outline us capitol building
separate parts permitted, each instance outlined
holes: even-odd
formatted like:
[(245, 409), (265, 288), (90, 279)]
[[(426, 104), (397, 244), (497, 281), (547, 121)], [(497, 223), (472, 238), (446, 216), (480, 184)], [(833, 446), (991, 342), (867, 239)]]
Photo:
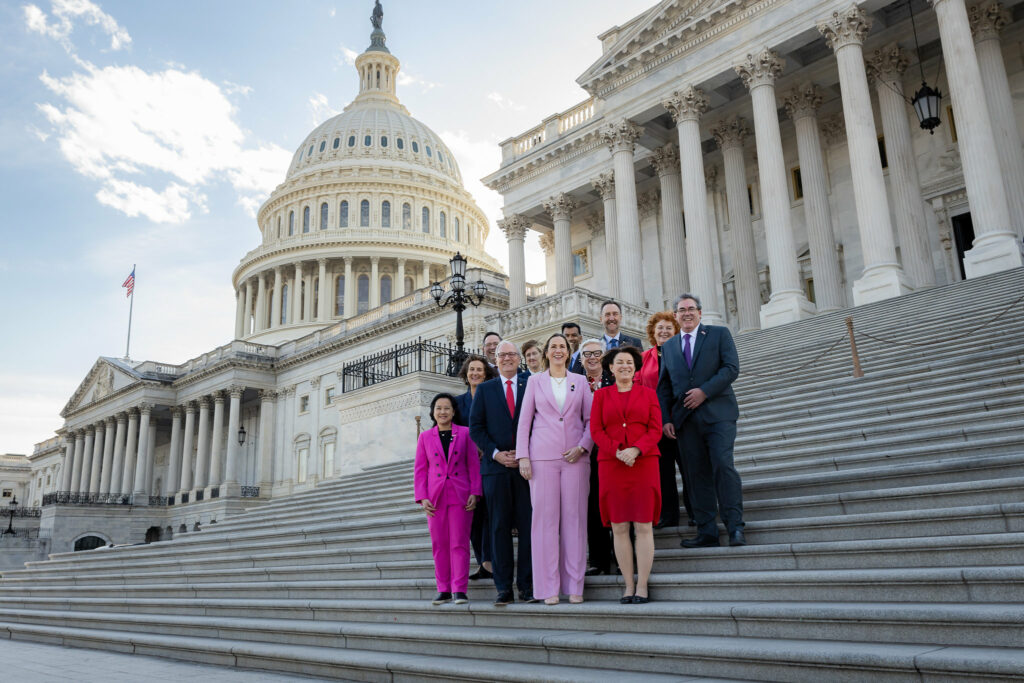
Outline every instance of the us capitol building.
[[(244, 256), (232, 275), (237, 299), (233, 341), (180, 365), (100, 358), (67, 403), (58, 437), (39, 444), (26, 469), (11, 462), (3, 477), (21, 477), (24, 502), (42, 506), (40, 532), (51, 552), (169, 537), (202, 528), (234, 512), (377, 463), (409, 458), (432, 393), (462, 386), (443, 374), (454, 321), (429, 295), (429, 285), (448, 278), (448, 260), (457, 250), (468, 258), (470, 276), (489, 288), (481, 306), (467, 311), (467, 340), (475, 346), (486, 328), (518, 341), (546, 335), (571, 318), (595, 335), (600, 301), (612, 295), (623, 302), (623, 328), (640, 333), (648, 316), (688, 289), (704, 297), (704, 322), (727, 325), (740, 334), (1024, 265), (1024, 164), (1018, 101), (1024, 96), (1024, 4), (951, 0), (688, 0), (667, 0), (599, 36), (602, 54), (577, 80), (587, 98), (501, 143), (501, 166), (483, 180), (504, 197), (503, 231), (509, 247), (509, 277), (483, 249), (488, 222), (463, 186), (456, 160), (436, 134), (409, 115), (396, 96), (399, 60), (389, 52), (379, 26), (356, 63), (360, 93), (344, 112), (318, 127), (298, 147), (285, 179), (257, 212), (262, 244)], [(546, 283), (526, 283), (524, 243), (528, 231), (539, 231), (546, 254)], [(943, 97), (911, 102), (924, 82)]]

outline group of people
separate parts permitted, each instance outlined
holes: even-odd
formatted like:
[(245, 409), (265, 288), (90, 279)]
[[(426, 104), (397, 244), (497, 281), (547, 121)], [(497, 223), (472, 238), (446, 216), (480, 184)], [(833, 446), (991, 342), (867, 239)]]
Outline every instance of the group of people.
[[(731, 386), (739, 372), (738, 355), (728, 328), (701, 324), (701, 303), (695, 294), (682, 294), (671, 312), (654, 313), (647, 325), (647, 351), (640, 340), (621, 333), (621, 306), (610, 300), (601, 305), (602, 337), (583, 340), (579, 324), (567, 322), (543, 344), (533, 339), (519, 347), (491, 331), (484, 336), (483, 355), (470, 355), (459, 372), (468, 389), (459, 396), (443, 393), (434, 397), (429, 411), (435, 426), (419, 435), (415, 463), (415, 499), (428, 516), (438, 593), (432, 604), (467, 603), (468, 581), (494, 577), (497, 607), (514, 603), (517, 588), (520, 602), (582, 603), (585, 577), (610, 573), (613, 553), (624, 583), (623, 605), (649, 602), (648, 584), (654, 557), (654, 529), (680, 524), (680, 497), (695, 535), (680, 542), (685, 549), (720, 545), (716, 516), (726, 525), (729, 546), (744, 546), (741, 481), (732, 461), (738, 408)], [(469, 575), (470, 545), (480, 567)], [(678, 466), (683, 484), (681, 495), (675, 480)]]

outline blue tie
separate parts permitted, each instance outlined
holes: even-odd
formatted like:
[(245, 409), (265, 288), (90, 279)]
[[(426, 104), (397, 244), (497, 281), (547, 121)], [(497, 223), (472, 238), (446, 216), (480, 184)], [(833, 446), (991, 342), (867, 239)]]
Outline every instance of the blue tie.
[(692, 336), (688, 333), (684, 335), (683, 340), (683, 344), (684, 356), (687, 363), (688, 367), (692, 369), (692, 355), (690, 347), (690, 336)]
[(619, 339), (617, 338), (613, 338), (608, 341), (607, 347), (610, 349), (617, 348), (619, 345)]

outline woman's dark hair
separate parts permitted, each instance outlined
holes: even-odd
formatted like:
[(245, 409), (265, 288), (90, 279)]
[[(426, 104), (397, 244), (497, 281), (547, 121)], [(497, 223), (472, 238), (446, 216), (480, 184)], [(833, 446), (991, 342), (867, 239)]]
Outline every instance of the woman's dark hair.
[(607, 372), (611, 373), (611, 366), (617, 356), (623, 353), (629, 354), (632, 358), (634, 362), (636, 372), (639, 372), (643, 364), (641, 352), (633, 346), (621, 346), (609, 350), (604, 354), (601, 361), (603, 369)]
[(453, 415), (452, 424), (462, 424), (461, 419), (461, 415), (455, 397), (449, 393), (442, 392), (434, 396), (430, 405), (430, 417), (434, 425), (436, 426), (437, 422), (434, 416), (434, 409), (437, 402), (442, 399), (447, 399), (451, 403), (453, 410)]
[[(547, 358), (547, 354), (551, 341), (557, 338), (561, 338), (565, 343), (567, 349), (571, 349), (571, 345), (565, 335), (559, 332), (551, 335), (546, 342), (542, 350), (542, 364), (545, 369), (549, 369), (549, 362)], [(568, 370), (569, 359), (566, 359), (566, 369)]]
[(460, 369), (457, 376), (469, 387), (468, 374), (470, 362), (479, 361), (483, 364), (484, 370), (484, 381), (491, 379), (497, 375), (497, 373), (484, 356), (477, 354), (469, 354)]

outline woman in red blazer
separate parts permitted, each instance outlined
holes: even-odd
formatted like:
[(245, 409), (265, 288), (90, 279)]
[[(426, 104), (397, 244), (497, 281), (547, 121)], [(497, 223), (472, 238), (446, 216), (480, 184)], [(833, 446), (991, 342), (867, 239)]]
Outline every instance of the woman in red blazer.
[(453, 423), (457, 417), (456, 400), (451, 394), (440, 393), (431, 402), (430, 413), (435, 426), (419, 435), (414, 468), (414, 493), (416, 502), (422, 506), (426, 514), (431, 539), (438, 593), (431, 604), (439, 605), (454, 600), (457, 605), (469, 602), (466, 593), (468, 585), (470, 533), (474, 508), (482, 491), (477, 449), (469, 437), (469, 428)]
[[(625, 592), (620, 601), (624, 604), (649, 602), (648, 583), (654, 556), (653, 524), (660, 514), (661, 500), (658, 461), (658, 445), (661, 434), (661, 411), (655, 391), (634, 381), (634, 377), (641, 364), (640, 352), (633, 347), (625, 346), (612, 349), (605, 354), (602, 362), (615, 378), (615, 384), (595, 391), (590, 426), (598, 453), (600, 508), (603, 523), (612, 527), (615, 556), (625, 582)], [(628, 536), (631, 523), (636, 536), (637, 578), (635, 585), (633, 574), (633, 547)]]

